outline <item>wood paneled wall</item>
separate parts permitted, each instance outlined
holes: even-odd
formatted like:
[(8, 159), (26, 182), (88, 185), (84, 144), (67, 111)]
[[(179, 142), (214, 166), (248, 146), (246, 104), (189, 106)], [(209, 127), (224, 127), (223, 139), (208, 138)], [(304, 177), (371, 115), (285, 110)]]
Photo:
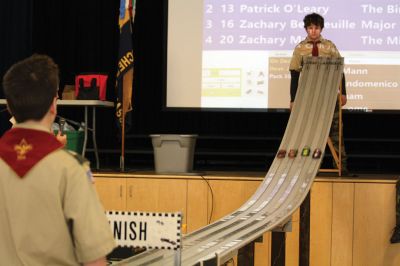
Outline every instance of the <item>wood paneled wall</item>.
[[(395, 223), (395, 180), (357, 180), (331, 179), (317, 179), (314, 183), (311, 190), (310, 245), (310, 265), (323, 266), (388, 266), (400, 265), (400, 244), (390, 244), (389, 240)], [(152, 211), (181, 211), (184, 216), (184, 233), (191, 232), (230, 213), (242, 205), (255, 191), (263, 178), (230, 176), (225, 174), (201, 177), (191, 176), (160, 176), (152, 174), (119, 175), (115, 174), (95, 174), (96, 187), (105, 209)], [(286, 266), (298, 265), (299, 249), (299, 210), (292, 215), (292, 232), (286, 233)], [(271, 255), (270, 251), (271, 243), (271, 236), (269, 232), (264, 234), (262, 243), (256, 243), (255, 265), (270, 265)]]

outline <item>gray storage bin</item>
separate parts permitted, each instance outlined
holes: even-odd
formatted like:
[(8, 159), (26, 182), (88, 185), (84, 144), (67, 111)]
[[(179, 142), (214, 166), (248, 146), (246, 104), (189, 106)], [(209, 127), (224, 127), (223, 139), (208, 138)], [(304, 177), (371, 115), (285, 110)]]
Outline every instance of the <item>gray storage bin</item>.
[(164, 134), (158, 135), (149, 135), (152, 139), (152, 143), (154, 151), (155, 171), (159, 173), (187, 173), (193, 171), (193, 163), (195, 146), (197, 135), (186, 135)]

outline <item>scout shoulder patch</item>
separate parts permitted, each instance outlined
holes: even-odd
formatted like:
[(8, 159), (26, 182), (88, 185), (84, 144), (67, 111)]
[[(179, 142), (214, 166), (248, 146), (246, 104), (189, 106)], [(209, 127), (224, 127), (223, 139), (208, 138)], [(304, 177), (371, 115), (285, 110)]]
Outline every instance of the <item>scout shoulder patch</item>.
[(84, 167), (84, 169), (86, 173), (87, 178), (90, 183), (94, 183), (94, 179), (90, 168), (90, 161), (81, 155), (73, 151), (68, 150), (64, 149), (67, 153), (74, 157), (79, 164)]

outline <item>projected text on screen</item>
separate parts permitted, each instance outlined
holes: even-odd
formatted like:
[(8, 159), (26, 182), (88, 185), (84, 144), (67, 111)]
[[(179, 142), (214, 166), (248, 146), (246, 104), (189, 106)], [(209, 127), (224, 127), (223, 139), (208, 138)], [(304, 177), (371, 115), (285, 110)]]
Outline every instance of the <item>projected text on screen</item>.
[[(348, 98), (347, 109), (367, 110), (400, 109), (400, 16), (400, 4), (396, 1), (385, 0), (379, 1), (365, 1), (343, 0), (337, 1), (285, 0), (281, 1), (253, 0), (228, 0), (224, 1), (204, 0), (200, 10), (196, 7), (191, 7), (195, 1), (174, 0), (169, 3), (169, 20), (175, 20), (168, 26), (178, 25), (182, 32), (177, 29), (169, 30), (167, 93), (172, 90), (174, 97), (167, 97), (167, 106), (176, 107), (241, 108), (288, 108), (290, 75), (288, 69), (294, 47), (306, 37), (303, 21), (304, 16), (315, 11), (325, 18), (325, 25), (321, 36), (334, 42), (345, 60), (346, 85)], [(189, 45), (193, 48), (182, 49), (187, 39), (201, 44)], [(185, 21), (179, 20), (182, 10), (193, 14), (185, 14)], [(169, 47), (174, 44), (181, 45), (181, 49)], [(177, 61), (175, 57), (179, 52), (182, 62)], [(180, 95), (187, 95), (187, 99), (178, 99)], [(170, 38), (177, 38), (184, 41), (170, 41)], [(180, 81), (168, 80), (179, 77)], [(190, 58), (191, 63), (184, 62)], [(182, 75), (190, 77), (186, 80)], [(179, 25), (185, 22), (185, 26)]]

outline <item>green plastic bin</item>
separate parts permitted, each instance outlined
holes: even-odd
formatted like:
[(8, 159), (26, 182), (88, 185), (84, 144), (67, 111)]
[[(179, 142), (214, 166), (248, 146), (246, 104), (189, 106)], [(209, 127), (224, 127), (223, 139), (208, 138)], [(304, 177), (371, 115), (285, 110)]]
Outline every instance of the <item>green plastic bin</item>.
[[(65, 131), (64, 134), (66, 134), (67, 138), (66, 150), (67, 149), (73, 151), (79, 154), (81, 154), (83, 149), (84, 133), (84, 131)], [(54, 131), (55, 135), (59, 134), (58, 133), (58, 131)]]

